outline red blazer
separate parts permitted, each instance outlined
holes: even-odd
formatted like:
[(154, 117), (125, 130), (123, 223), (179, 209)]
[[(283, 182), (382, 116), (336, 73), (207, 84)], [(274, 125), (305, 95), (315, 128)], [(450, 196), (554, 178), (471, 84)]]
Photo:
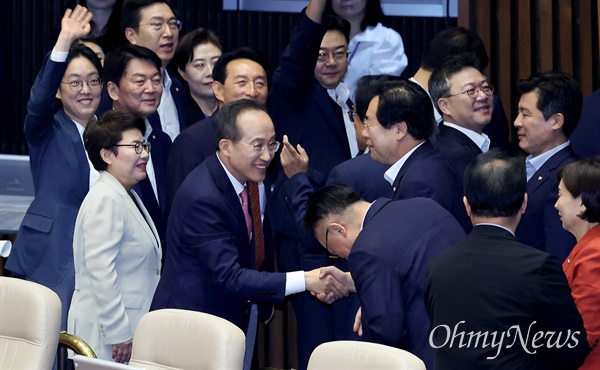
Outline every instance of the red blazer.
[(600, 349), (597, 345), (600, 340), (600, 224), (587, 232), (581, 240), (577, 243), (564, 262), (562, 266), (568, 281), (577, 308), (582, 316), (587, 334), (588, 342), (592, 350), (585, 360), (584, 363), (580, 369), (588, 369), (593, 370), (600, 369)]

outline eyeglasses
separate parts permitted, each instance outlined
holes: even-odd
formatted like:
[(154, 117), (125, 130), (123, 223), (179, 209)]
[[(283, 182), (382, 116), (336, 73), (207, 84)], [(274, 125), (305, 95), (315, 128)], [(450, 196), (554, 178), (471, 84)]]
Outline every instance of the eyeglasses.
[(328, 61), (331, 55), (337, 61), (341, 61), (345, 59), (351, 53), (348, 51), (343, 51), (339, 50), (341, 51), (327, 52), (322, 52), (322, 51), (318, 53), (317, 61), (322, 63)]
[(256, 153), (261, 153), (266, 149), (268, 149), (268, 152), (272, 154), (276, 152), (279, 148), (281, 143), (277, 141), (274, 141), (267, 144), (258, 144), (260, 143), (250, 144), (237, 141), (233, 142), (236, 143), (241, 144), (248, 147), (253, 148)]
[(446, 98), (447, 98), (463, 94), (467, 94), (470, 98), (474, 99), (478, 97), (480, 91), (482, 91), (485, 95), (490, 96), (492, 95), (494, 90), (493, 86), (488, 84), (484, 86), (476, 88), (472, 88), (465, 91), (459, 93), (446, 96)]
[(374, 126), (372, 125), (374, 124), (367, 123), (366, 119), (364, 122), (363, 120), (363, 125), (364, 127), (367, 131), (368, 132), (370, 127)]
[(170, 29), (174, 31), (177, 30), (181, 30), (182, 26), (182, 21), (178, 20), (171, 20), (167, 22), (160, 22), (158, 21), (145, 24), (138, 24), (140, 25), (151, 26), (155, 31), (159, 31), (163, 30), (165, 24), (167, 24)]
[(66, 84), (68, 85), (70, 90), (75, 91), (81, 91), (83, 87), (84, 83), (85, 83), (91, 88), (89, 89), (96, 88), (100, 88), (102, 85), (102, 80), (98, 78), (94, 78), (96, 79), (92, 79), (85, 81), (80, 80), (68, 81), (61, 81), (61, 83)]
[(133, 147), (135, 150), (136, 154), (140, 154), (142, 153), (142, 149), (146, 150), (146, 152), (150, 153), (151, 149), (151, 143), (149, 142), (137, 142), (134, 144), (116, 144), (112, 146), (117, 147)]
[(328, 239), (329, 229), (326, 229), (325, 240), (325, 246), (326, 250), (329, 254), (329, 258), (339, 258), (336, 254), (331, 251), (328, 246)]

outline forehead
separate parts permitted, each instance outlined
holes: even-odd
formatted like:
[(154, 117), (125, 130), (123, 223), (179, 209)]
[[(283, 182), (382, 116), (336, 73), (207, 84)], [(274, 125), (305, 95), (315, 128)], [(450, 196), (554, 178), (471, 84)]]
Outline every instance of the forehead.
[(97, 73), (96, 67), (92, 64), (90, 60), (83, 56), (78, 56), (70, 61), (67, 68), (65, 72), (65, 76), (73, 74), (78, 74)]
[(214, 56), (220, 56), (222, 53), (220, 49), (215, 45), (210, 42), (205, 42), (194, 46), (193, 51), (193, 55), (194, 59), (203, 58), (211, 58)]
[(267, 113), (261, 110), (251, 109), (244, 111), (237, 116), (236, 123), (238, 129), (242, 135), (242, 137), (252, 137), (263, 136), (266, 132), (268, 137), (264, 138), (269, 138), (275, 134), (273, 122)]
[(323, 49), (347, 48), (347, 43), (343, 33), (337, 30), (328, 30), (322, 40), (320, 48)]
[(229, 62), (226, 67), (227, 75), (227, 80), (231, 77), (240, 76), (251, 76), (266, 77), (266, 73), (262, 66), (258, 63), (249, 59), (237, 59)]
[(523, 94), (520, 98), (519, 102), (519, 106), (524, 107), (526, 107), (531, 110), (537, 110), (538, 97), (538, 93), (534, 90)]
[(474, 84), (478, 84), (486, 80), (485, 76), (481, 72), (475, 68), (471, 67), (466, 67), (451, 76), (449, 80), (451, 86), (461, 87), (465, 85)]
[(141, 74), (147, 76), (152, 76), (160, 74), (156, 66), (151, 62), (147, 60), (143, 59), (134, 58), (129, 61), (124, 72), (123, 77), (129, 77), (127, 76), (137, 75)]
[(142, 22), (149, 20), (153, 18), (158, 18), (169, 19), (174, 17), (174, 14), (170, 7), (165, 3), (153, 3), (153, 4), (140, 8), (140, 17)]

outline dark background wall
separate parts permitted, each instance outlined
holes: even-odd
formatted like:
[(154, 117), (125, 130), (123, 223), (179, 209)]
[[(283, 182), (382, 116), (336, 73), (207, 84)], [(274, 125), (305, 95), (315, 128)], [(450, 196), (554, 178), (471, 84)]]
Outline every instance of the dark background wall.
[[(30, 88), (40, 68), (46, 54), (52, 49), (60, 29), (60, 21), (65, 9), (65, 4), (75, 3), (75, 0), (10, 0), (2, 6), (2, 35), (10, 35), (4, 40), (0, 58), (0, 118), (1, 122), (0, 137), (0, 153), (17, 154), (27, 154), (27, 148), (22, 129)], [(279, 56), (287, 44), (298, 15), (289, 13), (250, 12), (244, 11), (222, 11), (222, 0), (173, 0), (179, 17), (183, 22), (182, 35), (197, 27), (203, 27), (211, 29), (219, 35), (227, 51), (240, 46), (249, 46), (261, 51), (268, 56), (272, 71), (277, 67)], [(410, 77), (418, 68), (421, 54), (434, 34), (448, 25), (456, 25), (457, 18), (388, 17), (384, 24), (395, 29), (402, 35), (409, 63), (404, 75)]]

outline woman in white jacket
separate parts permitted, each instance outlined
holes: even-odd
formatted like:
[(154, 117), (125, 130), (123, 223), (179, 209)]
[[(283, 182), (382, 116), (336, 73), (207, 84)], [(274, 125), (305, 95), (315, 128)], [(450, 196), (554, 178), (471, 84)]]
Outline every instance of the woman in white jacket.
[(386, 74), (399, 76), (407, 66), (408, 61), (404, 51), (403, 40), (398, 32), (381, 24), (384, 16), (381, 6), (380, 0), (328, 0), (326, 11), (347, 20), (351, 25), (349, 48), (350, 53), (348, 59), (348, 71), (345, 76), (343, 83), (350, 90), (352, 99), (354, 99), (357, 81), (364, 75), (373, 75)]
[(80, 208), (75, 225), (73, 249), (75, 272), (75, 288), (68, 317), (68, 330), (87, 342), (99, 358), (121, 362), (129, 362), (134, 331), (141, 317), (147, 313), (160, 277), (161, 252), (158, 234), (152, 220), (139, 197), (131, 188), (146, 177), (146, 165), (149, 159), (150, 143), (144, 142), (145, 120), (137, 114), (121, 111), (108, 111), (96, 122), (90, 122), (84, 133), (84, 143), (91, 162), (100, 173), (100, 178), (89, 191)]

